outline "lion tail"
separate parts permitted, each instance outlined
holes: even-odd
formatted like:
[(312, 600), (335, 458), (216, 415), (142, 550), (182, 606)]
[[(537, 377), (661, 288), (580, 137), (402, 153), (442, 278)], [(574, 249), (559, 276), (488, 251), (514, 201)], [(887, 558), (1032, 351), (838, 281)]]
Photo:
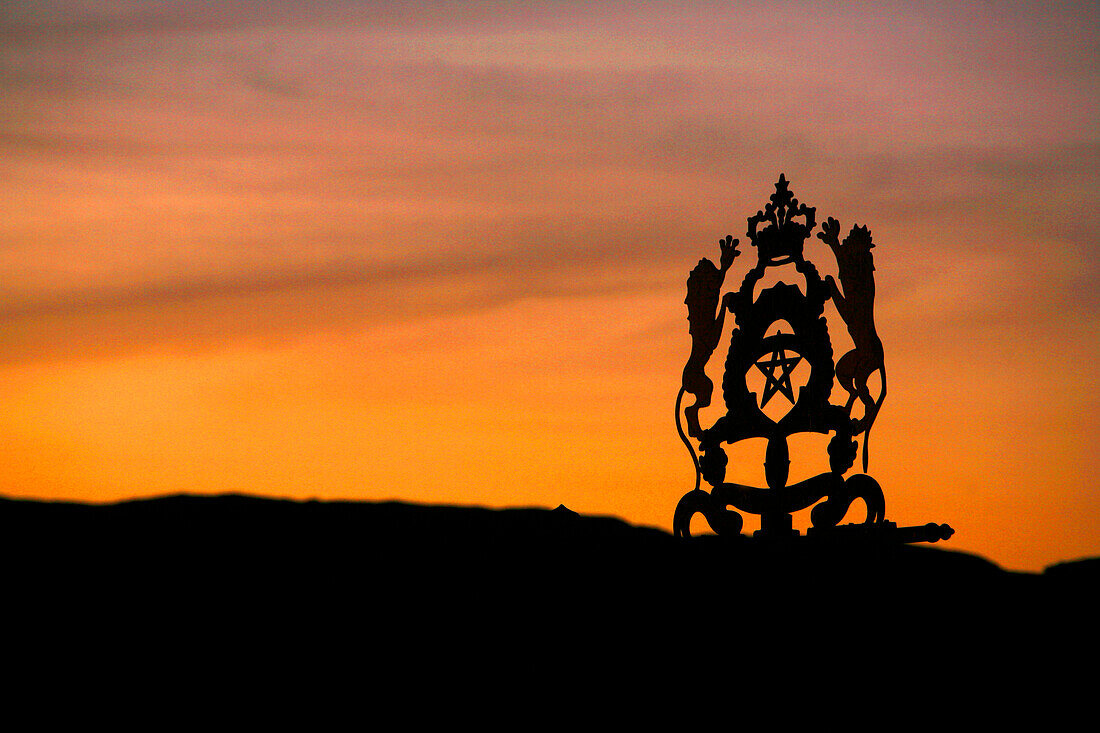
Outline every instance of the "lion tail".
[(887, 382), (885, 365), (881, 365), (877, 370), (881, 372), (882, 390), (875, 404), (874, 413), (869, 423), (866, 431), (864, 435), (864, 441), (862, 461), (864, 474), (868, 469), (868, 463), (869, 459), (868, 450), (868, 444), (871, 428), (881, 406), (886, 396), (887, 390)]
[(701, 470), (698, 457), (694, 448), (684, 430), (682, 422), (682, 402), (686, 389), (681, 386), (676, 399), (676, 420), (677, 430), (681, 439), (687, 448), (692, 459), (696, 474), (695, 481), (695, 490), (699, 490), (701, 485)]

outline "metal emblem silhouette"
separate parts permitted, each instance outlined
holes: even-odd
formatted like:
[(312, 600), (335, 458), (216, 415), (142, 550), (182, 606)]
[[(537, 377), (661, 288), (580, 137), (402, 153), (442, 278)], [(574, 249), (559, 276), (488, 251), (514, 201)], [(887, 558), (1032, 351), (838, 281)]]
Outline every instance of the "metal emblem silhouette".
[[(804, 257), (804, 245), (816, 226), (816, 209), (796, 200), (782, 173), (766, 207), (749, 218), (747, 233), (758, 259), (737, 288), (721, 296), (726, 274), (740, 253), (738, 240), (729, 235), (720, 241), (720, 266), (704, 257), (688, 276), (686, 300), (692, 347), (676, 403), (677, 431), (691, 454), (696, 472), (695, 488), (683, 496), (676, 508), (673, 525), (677, 536), (690, 537), (691, 517), (701, 513), (715, 533), (739, 535), (744, 524), (740, 512), (760, 515), (761, 536), (796, 536), (791, 513), (810, 508), (811, 533), (839, 532), (839, 525), (855, 501), (861, 498), (867, 509), (860, 531), (907, 542), (946, 539), (954, 532), (946, 524), (901, 528), (885, 520), (885, 499), (879, 483), (867, 474), (869, 434), (886, 396), (884, 350), (874, 325), (875, 283), (871, 231), (855, 225), (841, 242), (839, 221), (829, 217), (816, 235), (835, 253), (839, 285), (831, 275), (822, 279), (813, 263)], [(789, 436), (806, 432), (832, 435), (827, 447), (829, 471), (789, 485)], [(723, 446), (752, 438), (766, 439), (764, 470), (766, 488), (726, 482), (728, 458)], [(706, 429), (700, 423), (700, 411), (711, 405), (714, 386), (705, 369), (722, 338), (726, 311), (733, 313), (734, 321), (721, 387), (726, 413)], [(824, 305), (831, 299), (855, 345), (835, 362)], [(792, 264), (804, 287), (780, 282), (756, 292), (768, 269)], [(835, 381), (847, 393), (845, 405), (829, 402)], [(844, 477), (854, 464), (862, 435), (862, 473)], [(750, 377), (764, 380), (759, 393), (749, 388)], [(806, 381), (796, 387), (792, 377), (801, 369)], [(703, 479), (712, 487), (710, 493), (700, 487)], [(683, 405), (686, 394), (694, 398), (691, 405)], [(861, 415), (853, 417), (858, 399)]]

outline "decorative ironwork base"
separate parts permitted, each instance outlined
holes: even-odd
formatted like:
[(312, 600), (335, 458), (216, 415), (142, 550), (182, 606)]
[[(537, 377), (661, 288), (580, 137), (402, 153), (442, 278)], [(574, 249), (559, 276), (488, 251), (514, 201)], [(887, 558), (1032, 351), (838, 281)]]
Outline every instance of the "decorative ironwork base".
[[(869, 476), (858, 474), (843, 482), (848, 491), (840, 491), (813, 507), (811, 514), (812, 525), (806, 532), (806, 537), (846, 540), (871, 540), (903, 544), (947, 540), (955, 533), (948, 524), (929, 523), (924, 525), (900, 527), (894, 522), (885, 520), (882, 515), (882, 495), (877, 483)], [(691, 538), (690, 523), (695, 514), (702, 514), (713, 531), (720, 536), (742, 536), (743, 517), (730, 506), (750, 511), (728, 500), (732, 493), (719, 490), (732, 485), (725, 484), (716, 488), (712, 494), (699, 488), (687, 493), (678, 503), (674, 518), (674, 532), (677, 537)], [(753, 537), (764, 539), (780, 539), (803, 536), (794, 528), (791, 512), (773, 511), (758, 512), (761, 518), (761, 528), (753, 533)], [(838, 525), (856, 498), (863, 498), (868, 507), (868, 516), (864, 522)], [(854, 479), (861, 479), (854, 482), (860, 493), (850, 490)], [(754, 489), (761, 492), (768, 490)]]
[(791, 513), (812, 506), (810, 516), (814, 528), (823, 529), (837, 526), (856, 499), (862, 499), (867, 509), (864, 525), (870, 525), (885, 522), (885, 500), (879, 483), (866, 474), (857, 474), (845, 479), (841, 473), (828, 472), (789, 486), (767, 489), (728, 483), (717, 484), (710, 493), (698, 488), (683, 496), (676, 508), (673, 524), (674, 532), (678, 537), (690, 537), (690, 521), (695, 514), (702, 514), (713, 531), (721, 535), (739, 535), (744, 523), (737, 510), (761, 516), (761, 528), (757, 534), (765, 536), (795, 535)]

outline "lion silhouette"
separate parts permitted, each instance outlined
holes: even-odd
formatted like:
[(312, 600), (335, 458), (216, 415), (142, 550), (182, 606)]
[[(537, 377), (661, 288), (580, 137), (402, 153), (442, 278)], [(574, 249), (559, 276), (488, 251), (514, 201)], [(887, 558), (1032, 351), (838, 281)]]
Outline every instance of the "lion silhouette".
[[(860, 399), (864, 407), (864, 415), (859, 421), (853, 421), (855, 433), (864, 432), (863, 471), (867, 472), (869, 432), (886, 396), (886, 375), (883, 346), (874, 324), (874, 309), (875, 287), (873, 273), (875, 269), (871, 250), (874, 246), (871, 234), (867, 227), (853, 226), (843, 243), (839, 241), (840, 222), (830, 217), (823, 225), (817, 236), (830, 246), (836, 258), (842, 291), (832, 276), (826, 276), (826, 283), (839, 314), (843, 319), (855, 346), (838, 360), (835, 370), (838, 383), (849, 393), (845, 409), (850, 413), (856, 398)], [(877, 371), (881, 375), (881, 391), (877, 400), (873, 398), (868, 387), (868, 380)]]

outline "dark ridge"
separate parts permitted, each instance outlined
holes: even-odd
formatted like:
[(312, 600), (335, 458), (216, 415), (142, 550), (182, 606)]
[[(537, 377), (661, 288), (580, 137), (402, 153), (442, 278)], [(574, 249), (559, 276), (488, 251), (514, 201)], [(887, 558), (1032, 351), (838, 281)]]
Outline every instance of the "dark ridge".
[(1100, 579), (1100, 558), (1086, 558), (1077, 560), (1061, 562), (1048, 567), (1044, 571), (1045, 576), (1063, 582), (1075, 582), (1094, 583)]
[[(572, 575), (578, 581), (607, 570), (675, 582), (676, 576), (715, 573), (763, 583), (766, 578), (888, 587), (927, 583), (960, 586), (976, 583), (1021, 590), (1054, 585), (1054, 581), (1100, 575), (1097, 560), (1060, 564), (1042, 575), (1007, 572), (983, 558), (937, 546), (839, 542), (803, 537), (780, 543), (742, 537), (731, 540), (709, 535), (681, 541), (660, 529), (631, 525), (619, 518), (581, 515), (565, 507), (496, 509), (396, 502), (301, 501), (240, 495), (177, 495), (107, 504), (53, 502), (0, 498), (0, 536), (13, 570), (37, 571), (96, 566), (100, 572), (125, 580), (128, 572), (154, 569), (184, 571), (205, 563), (213, 579), (244, 562), (257, 574), (353, 570), (361, 576), (437, 573), (476, 561), (479, 575), (521, 568)], [(522, 584), (527, 578), (518, 575), (511, 580)]]
[(481, 653), (509, 654), (519, 648), (557, 655), (559, 644), (631, 649), (641, 644), (655, 663), (681, 664), (773, 646), (785, 653), (832, 655), (852, 645), (943, 648), (948, 642), (999, 644), (1008, 637), (1017, 653), (1044, 647), (1051, 636), (1087, 626), (1080, 594), (1095, 586), (1096, 561), (1058, 566), (1043, 574), (1010, 573), (979, 557), (934, 546), (840, 543), (804, 538), (784, 544), (707, 536), (682, 541), (659, 529), (633, 526), (617, 518), (580, 515), (568, 509), (427, 506), (395, 502), (297, 501), (226, 495), (174, 496), (101, 505), (0, 499), (0, 533), (8, 607), (23, 614), (23, 623), (69, 631), (75, 621), (119, 643), (151, 638), (166, 640), (276, 640), (279, 645), (368, 643), (373, 654), (462, 645)]

